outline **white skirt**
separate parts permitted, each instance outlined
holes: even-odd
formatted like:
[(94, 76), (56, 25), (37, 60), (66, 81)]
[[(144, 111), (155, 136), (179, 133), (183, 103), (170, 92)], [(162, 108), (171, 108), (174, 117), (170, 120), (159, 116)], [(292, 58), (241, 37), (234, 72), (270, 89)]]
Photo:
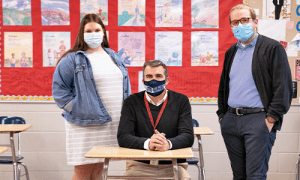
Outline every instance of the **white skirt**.
[(65, 121), (66, 137), (66, 145), (67, 161), (68, 165), (74, 165), (72, 166), (80, 165), (97, 163), (104, 162), (104, 158), (85, 158), (84, 155), (95, 146), (111, 146), (118, 147), (117, 138), (117, 132), (119, 121), (114, 121), (103, 124), (105, 125), (89, 126), (85, 127)]

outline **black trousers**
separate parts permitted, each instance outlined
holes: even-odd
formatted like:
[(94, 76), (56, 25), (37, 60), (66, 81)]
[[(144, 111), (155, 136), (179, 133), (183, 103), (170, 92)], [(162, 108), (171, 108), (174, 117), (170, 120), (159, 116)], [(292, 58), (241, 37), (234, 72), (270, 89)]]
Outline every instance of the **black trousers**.
[(282, 6), (278, 5), (275, 5), (275, 20), (279, 20), (280, 16), (280, 14)]
[(269, 159), (271, 154), (271, 150), (274, 144), (276, 137), (276, 130), (269, 131), (265, 121), (266, 113), (264, 112), (250, 114), (239, 116), (235, 114), (227, 112), (222, 119), (220, 123), (222, 135), (226, 146), (229, 158), (231, 163), (231, 167), (233, 172), (234, 180), (266, 180), (267, 176), (268, 166)]
[(279, 20), (280, 16), (281, 9), (283, 5), (283, 0), (279, 0), (279, 4), (277, 1), (278, 0), (273, 0), (273, 3), (275, 7), (275, 20)]

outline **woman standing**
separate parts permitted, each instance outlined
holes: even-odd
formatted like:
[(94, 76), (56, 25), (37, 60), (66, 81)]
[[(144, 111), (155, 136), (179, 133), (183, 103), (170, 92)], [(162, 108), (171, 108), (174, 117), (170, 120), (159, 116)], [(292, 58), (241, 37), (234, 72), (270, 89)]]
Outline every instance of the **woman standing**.
[(88, 180), (101, 178), (104, 159), (85, 158), (84, 156), (93, 146), (118, 146), (116, 135), (120, 117), (120, 113), (123, 100), (131, 94), (129, 78), (126, 68), (119, 58), (116, 52), (109, 48), (105, 26), (98, 15), (94, 14), (88, 14), (82, 19), (76, 41), (74, 46), (64, 54), (58, 62), (53, 77), (53, 97), (58, 106), (64, 110), (62, 115), (66, 120), (66, 148), (68, 165), (73, 165), (74, 169), (73, 180), (77, 180), (81, 179)]

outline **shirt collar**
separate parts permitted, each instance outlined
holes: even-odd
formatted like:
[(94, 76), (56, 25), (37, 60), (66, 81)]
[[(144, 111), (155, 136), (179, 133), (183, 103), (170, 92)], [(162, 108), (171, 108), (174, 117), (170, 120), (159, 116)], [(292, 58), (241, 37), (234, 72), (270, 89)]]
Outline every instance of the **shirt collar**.
[(241, 41), (238, 41), (236, 45), (238, 47), (236, 48), (244, 49), (250, 47), (255, 47), (259, 34), (258, 33), (251, 43), (247, 44), (244, 46), (242, 45)]
[(152, 101), (147, 92), (145, 90), (146, 97), (148, 102), (156, 106), (160, 106), (166, 99), (167, 97), (168, 91), (166, 88), (166, 92), (162, 100), (161, 100), (156, 104)]

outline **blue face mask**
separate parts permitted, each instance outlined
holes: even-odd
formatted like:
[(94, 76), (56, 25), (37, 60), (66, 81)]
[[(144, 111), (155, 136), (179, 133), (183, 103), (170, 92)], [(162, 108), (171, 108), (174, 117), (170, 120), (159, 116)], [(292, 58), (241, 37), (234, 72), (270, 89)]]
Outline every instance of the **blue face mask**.
[(152, 96), (157, 96), (159, 95), (164, 91), (166, 84), (165, 80), (161, 81), (158, 81), (154, 79), (150, 81), (144, 81), (144, 86), (146, 90), (146, 92), (150, 94)]
[(238, 24), (240, 25), (234, 28), (233, 29), (234, 37), (241, 41), (247, 41), (254, 33), (253, 29), (252, 28), (252, 23), (248, 23), (247, 25)]
[(103, 33), (101, 32), (95, 32), (91, 33), (84, 33), (84, 40), (89, 47), (92, 48), (96, 48), (100, 46), (103, 41)]

